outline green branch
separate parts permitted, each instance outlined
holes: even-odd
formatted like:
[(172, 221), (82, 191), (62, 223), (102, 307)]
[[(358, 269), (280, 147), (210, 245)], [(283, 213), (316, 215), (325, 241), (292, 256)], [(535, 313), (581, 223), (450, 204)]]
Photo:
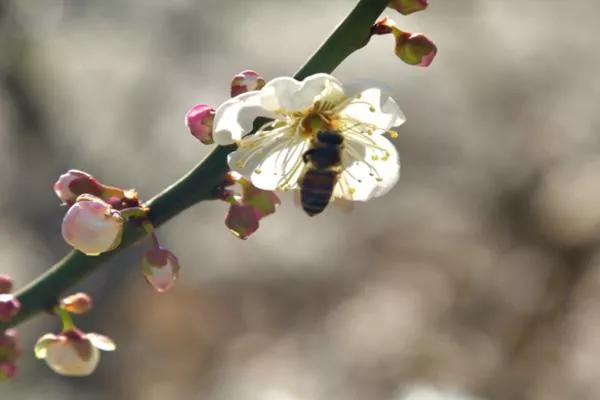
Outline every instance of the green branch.
[[(127, 225), (122, 243), (116, 250), (97, 256), (87, 256), (77, 251), (72, 251), (41, 276), (20, 290), (17, 295), (21, 303), (21, 310), (10, 322), (0, 324), (0, 332), (24, 321), (36, 313), (53, 308), (60, 295), (113, 256), (144, 238), (146, 234), (143, 230)], [(158, 227), (185, 210), (202, 201), (213, 199), (214, 190), (218, 186), (227, 170), (227, 155), (235, 149), (234, 145), (218, 147), (214, 150), (192, 170), (172, 185), (146, 203), (150, 210), (149, 217), (154, 226)], [(352, 53), (367, 44), (369, 40), (371, 26), (386, 7), (388, 0), (360, 0), (351, 12), (299, 71), (295, 74), (295, 78), (301, 80), (310, 75), (321, 72), (330, 73)]]

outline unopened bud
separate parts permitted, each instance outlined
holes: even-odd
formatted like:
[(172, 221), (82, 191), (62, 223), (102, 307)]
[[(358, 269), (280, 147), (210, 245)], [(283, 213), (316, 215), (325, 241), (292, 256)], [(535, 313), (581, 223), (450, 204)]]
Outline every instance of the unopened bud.
[(4, 361), (6, 362), (0, 362), (0, 383), (4, 382), (14, 377), (16, 373), (17, 369), (16, 364), (15, 366), (14, 362), (8, 361)]
[(173, 253), (166, 249), (161, 247), (154, 247), (147, 251), (145, 254), (142, 265), (145, 280), (158, 292), (162, 293), (168, 290), (173, 285), (179, 274), (180, 266), (178, 259)]
[(76, 203), (68, 210), (63, 219), (62, 226), (62, 234), (65, 241), (78, 250), (88, 255), (97, 255), (115, 249), (121, 242), (123, 231), (123, 219), (119, 212), (114, 209), (107, 203), (94, 196), (85, 194), (78, 197)]
[(75, 202), (76, 198), (80, 195), (86, 193), (100, 196), (102, 190), (102, 186), (94, 177), (87, 173), (79, 170), (72, 169), (63, 174), (62, 173), (54, 185), (54, 191), (62, 202), (69, 205)]
[(17, 298), (11, 294), (0, 294), (0, 322), (4, 322), (8, 321), (13, 317), (14, 317), (20, 308), (21, 304)]
[(424, 35), (419, 33), (412, 33), (403, 32), (396, 34), (395, 32), (396, 43), (395, 54), (407, 64), (425, 67), (429, 66), (437, 54), (437, 47), (431, 40)]
[(428, 5), (428, 0), (390, 0), (388, 6), (389, 7), (394, 9), (404, 15), (408, 15), (418, 11), (424, 10)]
[(225, 218), (225, 224), (232, 234), (239, 238), (244, 240), (257, 230), (259, 226), (259, 221), (261, 218), (260, 212), (252, 206), (242, 203), (232, 203)]
[(69, 296), (65, 298), (60, 301), (61, 308), (73, 314), (82, 314), (88, 312), (92, 307), (92, 298), (88, 294), (80, 292)]
[(13, 288), (13, 282), (11, 277), (7, 275), (0, 275), (0, 294), (3, 294), (12, 292)]
[(185, 122), (191, 133), (195, 137), (204, 144), (213, 144), (214, 142), (212, 134), (213, 130), (213, 125), (215, 110), (207, 104), (199, 104), (192, 107), (187, 113), (185, 118)]
[(261, 218), (269, 215), (275, 213), (276, 209), (281, 203), (281, 202), (277, 194), (273, 191), (263, 190), (255, 187), (249, 180), (243, 178), (238, 181), (243, 188), (242, 197), (242, 202), (246, 205), (252, 206), (257, 212), (258, 217)]
[(371, 29), (371, 34), (376, 35), (383, 35), (391, 33), (395, 36), (395, 53), (401, 60), (410, 65), (426, 67), (430, 65), (437, 53), (437, 47), (431, 40), (424, 35), (419, 33), (411, 33), (402, 31), (395, 23), (394, 21), (384, 16), (374, 24)]
[(233, 77), (231, 84), (231, 89), (230, 93), (232, 98), (240, 94), (250, 91), (258, 90), (265, 86), (266, 83), (263, 77), (256, 72), (251, 70), (244, 70)]
[(9, 329), (0, 334), (0, 362), (5, 361), (13, 361), (17, 359), (21, 354), (21, 350), (18, 343), (17, 331), (13, 329)]

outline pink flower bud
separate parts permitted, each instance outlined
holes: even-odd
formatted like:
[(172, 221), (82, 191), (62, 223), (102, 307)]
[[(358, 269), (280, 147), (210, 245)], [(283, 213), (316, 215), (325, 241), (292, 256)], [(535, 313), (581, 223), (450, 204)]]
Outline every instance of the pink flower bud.
[(437, 47), (431, 40), (424, 35), (419, 33), (413, 34), (405, 32), (394, 31), (394, 35), (396, 40), (395, 54), (407, 64), (426, 67), (430, 65), (437, 53)]
[(404, 15), (408, 15), (418, 11), (424, 10), (428, 5), (428, 0), (390, 0), (388, 6), (389, 7), (394, 9)]
[(60, 301), (61, 308), (72, 314), (82, 314), (88, 312), (92, 307), (92, 298), (85, 293), (80, 292), (69, 296), (65, 298)]
[(0, 335), (0, 362), (5, 361), (13, 361), (17, 359), (21, 354), (21, 350), (18, 343), (17, 335), (17, 331), (13, 329), (7, 329), (4, 333)]
[(11, 277), (7, 275), (0, 275), (0, 294), (8, 293), (12, 292), (13, 288), (13, 282)]
[(102, 190), (102, 185), (92, 176), (88, 173), (73, 169), (72, 169), (61, 175), (54, 185), (54, 191), (62, 202), (69, 205), (75, 202), (77, 197), (82, 194), (87, 193), (99, 196)]
[(19, 300), (11, 294), (0, 294), (0, 322), (5, 322), (10, 320), (17, 313), (21, 306)]
[(180, 266), (178, 259), (172, 252), (162, 247), (154, 247), (146, 252), (142, 264), (144, 276), (145, 280), (158, 292), (161, 293), (167, 291), (173, 284), (178, 277)]
[(371, 34), (376, 35), (383, 35), (391, 33), (394, 35), (396, 43), (395, 46), (395, 54), (403, 61), (407, 64), (426, 67), (430, 65), (437, 53), (437, 48), (433, 42), (424, 35), (419, 33), (415, 34), (403, 31), (396, 25), (394, 21), (384, 16), (374, 24), (371, 29)]
[(265, 86), (266, 82), (265, 82), (264, 78), (254, 71), (250, 70), (244, 70), (233, 77), (231, 84), (231, 89), (230, 93), (232, 98), (240, 94), (250, 91), (258, 90)]
[(115, 345), (111, 339), (105, 336), (94, 333), (85, 333), (77, 329), (70, 329), (62, 332), (57, 335), (49, 333), (42, 336), (37, 342), (34, 350), (36, 358), (45, 360), (48, 366), (56, 373), (67, 376), (87, 376), (94, 372), (100, 360), (100, 350), (107, 351), (111, 351), (115, 349)]
[(232, 234), (241, 239), (245, 240), (258, 229), (261, 216), (260, 212), (255, 208), (253, 206), (242, 203), (232, 203), (225, 218), (225, 224)]
[(0, 362), (0, 383), (4, 382), (14, 377), (16, 373), (17, 369), (16, 365), (13, 362), (9, 361), (3, 361), (5, 362)]
[(76, 202), (67, 212), (62, 223), (62, 234), (65, 241), (78, 250), (88, 255), (97, 255), (115, 249), (121, 242), (123, 231), (123, 219), (119, 212), (114, 209), (108, 204), (99, 198), (85, 194), (78, 197)]
[(185, 118), (185, 122), (191, 133), (195, 137), (204, 144), (210, 144), (214, 143), (212, 135), (215, 110), (207, 104), (199, 104), (192, 107), (187, 113)]

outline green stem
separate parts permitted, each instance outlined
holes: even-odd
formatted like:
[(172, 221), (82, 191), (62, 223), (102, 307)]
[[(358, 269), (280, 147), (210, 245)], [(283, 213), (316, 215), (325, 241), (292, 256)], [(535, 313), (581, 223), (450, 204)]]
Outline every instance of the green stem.
[[(39, 312), (52, 309), (56, 304), (59, 296), (102, 264), (124, 249), (138, 242), (147, 235), (144, 230), (128, 224), (122, 243), (117, 249), (99, 256), (87, 256), (77, 251), (72, 251), (41, 276), (17, 292), (21, 305), (19, 313), (10, 321), (0, 324), (0, 332), (24, 321)], [(214, 190), (218, 186), (227, 170), (227, 155), (235, 149), (234, 145), (218, 147), (214, 150), (193, 169), (180, 179), (143, 205), (150, 207), (149, 218), (154, 226), (158, 227), (185, 210), (202, 201), (214, 199)], [(310, 75), (321, 72), (330, 73), (351, 54), (368, 43), (370, 36), (370, 28), (386, 6), (389, 0), (359, 0), (357, 5), (299, 71), (295, 74), (295, 78), (301, 80)], [(255, 127), (260, 125), (260, 121), (255, 121)]]

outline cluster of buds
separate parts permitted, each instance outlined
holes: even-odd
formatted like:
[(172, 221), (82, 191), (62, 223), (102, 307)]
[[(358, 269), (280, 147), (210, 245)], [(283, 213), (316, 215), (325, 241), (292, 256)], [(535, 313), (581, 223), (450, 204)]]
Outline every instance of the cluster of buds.
[(116, 347), (114, 343), (109, 337), (95, 333), (86, 333), (77, 328), (72, 321), (71, 314), (81, 314), (89, 311), (92, 306), (92, 300), (87, 294), (79, 293), (63, 298), (59, 305), (52, 311), (61, 318), (63, 329), (58, 334), (48, 333), (39, 338), (35, 346), (34, 351), (36, 358), (45, 360), (50, 369), (59, 374), (67, 376), (87, 376), (94, 372), (100, 362), (100, 351), (113, 351)]
[(88, 173), (77, 170), (70, 170), (60, 176), (54, 185), (54, 190), (59, 199), (69, 208), (63, 220), (62, 227), (62, 234), (66, 242), (76, 249), (88, 255), (97, 255), (115, 249), (121, 242), (124, 226), (124, 218), (121, 211), (128, 209), (136, 209), (140, 207), (139, 197), (134, 190), (125, 190), (103, 184)]
[[(437, 53), (437, 47), (428, 37), (420, 33), (412, 33), (401, 30), (394, 21), (384, 16), (372, 26), (371, 33), (374, 35), (380, 35), (393, 34), (395, 41), (395, 54), (405, 63), (411, 65), (426, 67), (431, 64)], [(428, 4), (425, 2), (425, 6)]]
[[(185, 114), (185, 124), (188, 128), (191, 134), (203, 144), (213, 144), (213, 123), (215, 115), (215, 109), (206, 104), (196, 104)], [(245, 70), (233, 76), (230, 86), (230, 95), (233, 97), (246, 92), (261, 89), (266, 84), (265, 79), (256, 72), (251, 70)]]
[[(141, 206), (137, 193), (133, 190), (125, 190), (115, 187), (105, 185), (89, 174), (78, 170), (71, 170), (60, 176), (54, 187), (55, 192), (65, 205), (69, 207), (62, 224), (62, 235), (66, 242), (76, 249), (88, 255), (96, 255), (113, 250), (120, 245), (123, 234), (125, 221), (132, 219), (149, 234), (152, 244), (152, 248), (146, 252), (142, 265), (145, 279), (159, 292), (164, 292), (170, 287), (177, 277), (179, 269), (179, 264), (176, 257), (169, 251), (159, 245), (152, 225), (147, 218), (147, 210)], [(200, 115), (203, 111), (196, 107), (189, 112), (190, 118), (194, 115)], [(200, 129), (199, 125), (189, 124), (190, 128)], [(208, 131), (202, 131), (210, 136), (212, 128)]]
[[(232, 234), (241, 239), (246, 239), (258, 229), (260, 220), (265, 217), (274, 213), (281, 202), (279, 198), (275, 192), (262, 190), (255, 187), (250, 181), (239, 174), (234, 172), (229, 172), (221, 186), (218, 189), (217, 198), (230, 204), (230, 206), (225, 218), (225, 224)], [(229, 188), (237, 183), (241, 188), (241, 193), (236, 193)]]
[[(0, 383), (12, 378), (15, 374), (17, 369), (16, 362), (21, 353), (18, 343), (17, 336), (17, 331), (12, 328), (0, 333)], [(20, 307), (18, 299), (11, 294), (13, 287), (12, 279), (5, 275), (0, 275), (0, 322), (6, 322), (16, 315)]]
[[(230, 172), (222, 183), (217, 189), (216, 198), (226, 202), (230, 205), (225, 218), (225, 225), (235, 236), (241, 239), (247, 238), (258, 229), (260, 220), (268, 215), (273, 214), (281, 202), (277, 195), (273, 192), (259, 189), (253, 186), (250, 181), (236, 173)], [(191, 134), (205, 144), (213, 144), (213, 123), (215, 115), (215, 110), (207, 104), (199, 104), (192, 107), (186, 115), (185, 122)], [(266, 83), (265, 79), (256, 72), (251, 70), (244, 70), (234, 76), (231, 81), (230, 88), (230, 96), (234, 97), (250, 91), (260, 90)], [(146, 256), (147, 264), (152, 265), (149, 260), (160, 260), (160, 263), (168, 263), (168, 260), (173, 259), (176, 266), (176, 259), (158, 248), (149, 250)], [(237, 183), (242, 188), (239, 194), (229, 188)]]

